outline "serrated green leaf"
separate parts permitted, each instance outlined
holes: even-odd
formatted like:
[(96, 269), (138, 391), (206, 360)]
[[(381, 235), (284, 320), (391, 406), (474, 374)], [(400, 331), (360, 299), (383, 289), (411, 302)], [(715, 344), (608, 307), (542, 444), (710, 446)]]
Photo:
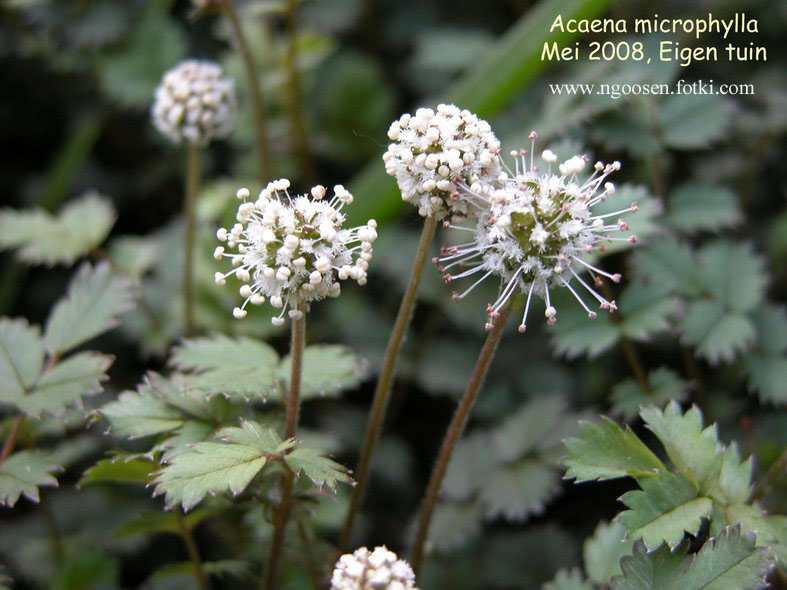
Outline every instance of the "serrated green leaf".
[(785, 353), (787, 349), (787, 316), (783, 308), (771, 305), (760, 305), (752, 312), (750, 317), (754, 323), (756, 332), (756, 342), (753, 350), (743, 358), (744, 369), (748, 376), (748, 383), (750, 388), (757, 391), (762, 401), (780, 405), (787, 403), (787, 357)]
[(455, 502), (443, 502), (436, 505), (429, 530), (429, 541), (438, 551), (445, 552), (461, 546), (480, 531), (482, 522), (481, 507), (474, 502), (459, 503)]
[(15, 404), (22, 399), (28, 390), (36, 381), (43, 367), (45, 350), (38, 328), (30, 325), (23, 319), (0, 318), (0, 384), (0, 402)]
[(667, 470), (663, 464), (627, 426), (624, 430), (607, 417), (602, 417), (601, 425), (583, 421), (579, 437), (569, 437), (564, 443), (569, 454), (562, 461), (568, 468), (564, 478), (575, 478), (577, 482), (612, 479), (629, 476), (646, 478)]
[(53, 354), (61, 354), (119, 324), (118, 316), (132, 307), (135, 295), (133, 282), (129, 279), (113, 272), (107, 262), (94, 267), (86, 264), (78, 272), (70, 284), (65, 298), (60, 300), (54, 307), (48, 320), (45, 335), (47, 350)]
[[(618, 187), (614, 195), (605, 201), (593, 206), (593, 215), (601, 215), (614, 212), (628, 206), (636, 201), (638, 210), (634, 212), (626, 212), (619, 215), (613, 219), (622, 219), (630, 226), (625, 235), (636, 235), (638, 240), (646, 242), (648, 237), (659, 232), (660, 228), (657, 219), (661, 213), (662, 207), (659, 201), (653, 198), (646, 187), (638, 185), (624, 184)], [(605, 245), (604, 256), (633, 248), (635, 246), (627, 240), (610, 242)]]
[(184, 424), (184, 418), (179, 410), (171, 406), (161, 399), (152, 394), (149, 389), (141, 388), (138, 392), (127, 391), (120, 394), (117, 400), (109, 403), (102, 407), (100, 412), (110, 423), (113, 433), (119, 436), (126, 436), (130, 438), (137, 438), (174, 430)]
[[(303, 401), (317, 397), (333, 397), (344, 391), (355, 388), (366, 376), (367, 372), (366, 365), (355, 353), (348, 348), (340, 345), (312, 345), (305, 348), (304, 353), (300, 396)], [(291, 361), (289, 355), (282, 360), (278, 370), (279, 377), (287, 387), (289, 382)]]
[(253, 447), (270, 454), (281, 453), (293, 447), (295, 443), (291, 440), (283, 441), (276, 431), (269, 427), (250, 420), (241, 420), (241, 427), (228, 427), (220, 430), (215, 434), (216, 438), (227, 442), (245, 445)]
[(474, 433), (463, 438), (457, 446), (452, 455), (443, 480), (440, 493), (441, 497), (456, 501), (465, 501), (471, 499), (495, 467), (494, 462), (489, 460), (490, 450), (490, 441), (486, 433)]
[(745, 243), (734, 243), (723, 239), (706, 245), (698, 252), (698, 273), (705, 291), (726, 310), (743, 313), (751, 310), (762, 301), (766, 282), (762, 259), (754, 253), (750, 245)]
[(682, 551), (670, 551), (668, 547), (664, 546), (653, 552), (648, 552), (644, 544), (639, 540), (634, 546), (634, 554), (622, 558), (621, 563), (622, 575), (611, 578), (611, 590), (682, 590), (678, 583), (686, 558)]
[(754, 462), (753, 456), (742, 462), (737, 447), (734, 442), (723, 451), (721, 464), (717, 478), (709, 487), (708, 495), (718, 502), (725, 504), (745, 503), (752, 493), (752, 477)]
[(638, 341), (648, 341), (654, 334), (670, 329), (670, 319), (676, 310), (676, 301), (670, 295), (667, 289), (650, 286), (639, 283), (632, 283), (625, 289), (620, 298), (619, 308), (623, 319), (620, 326), (622, 333), (630, 339)]
[(569, 571), (562, 569), (558, 571), (553, 579), (543, 585), (542, 590), (594, 590), (593, 585), (588, 581), (583, 578), (581, 572), (576, 568)]
[(156, 473), (154, 495), (165, 495), (166, 507), (173, 507), (180, 504), (186, 512), (194, 507), (207, 496), (229, 491), (234, 495), (240, 494), (267, 463), (268, 455), (257, 448), (245, 445), (208, 442), (201, 442), (193, 444), (188, 450), (174, 456), (169, 464)]
[(181, 426), (174, 430), (172, 435), (159, 442), (151, 449), (150, 453), (161, 452), (160, 462), (167, 463), (176, 455), (187, 450), (193, 443), (205, 441), (213, 437), (215, 428), (213, 423), (197, 420), (187, 420)]
[(99, 245), (105, 240), (116, 218), (115, 210), (106, 198), (93, 191), (68, 203), (56, 217), (42, 210), (6, 211), (0, 212), (0, 248), (17, 250), (17, 255), (20, 260), (34, 264), (71, 264), (78, 258), (86, 254)]
[(541, 514), (544, 510), (545, 505), (557, 495), (560, 490), (559, 476), (555, 469), (535, 460), (526, 459), (517, 463), (496, 469), (483, 483), (479, 491), (478, 499), (484, 508), (485, 517), (492, 519), (501, 516), (509, 521), (524, 522), (529, 516)]
[(588, 538), (583, 545), (583, 557), (585, 570), (589, 579), (597, 584), (602, 585), (608, 584), (611, 578), (621, 573), (620, 562), (621, 558), (632, 553), (634, 541), (626, 538), (626, 529), (621, 523), (614, 521), (609, 523), (601, 522), (596, 528), (592, 537)]
[(664, 101), (659, 115), (661, 139), (667, 147), (682, 150), (691, 150), (705, 147), (724, 136), (727, 130), (732, 110), (729, 103), (721, 97), (716, 95), (699, 95), (675, 94)]
[(641, 478), (639, 482), (642, 489), (625, 493), (620, 499), (629, 509), (619, 514), (617, 520), (629, 530), (629, 537), (635, 540), (641, 539), (650, 551), (665, 543), (673, 550), (682, 540), (685, 532), (696, 535), (702, 520), (710, 515), (712, 507), (711, 499), (704, 497), (698, 497), (696, 488), (689, 480), (668, 471), (655, 477)]
[(92, 396), (102, 391), (103, 387), (101, 383), (107, 379), (106, 372), (113, 361), (113, 357), (92, 352), (84, 352), (72, 356), (56, 364), (50, 369), (42, 374), (32, 391), (17, 402), (17, 406), (27, 414), (37, 417), (44, 413), (52, 415), (60, 415), (71, 405), (81, 406), (83, 396)]
[(198, 371), (198, 375), (190, 381), (190, 386), (208, 394), (222, 393), (229, 396), (256, 397), (264, 398), (277, 392), (275, 373), (279, 358), (274, 349), (265, 343), (251, 338), (232, 339), (221, 335), (215, 335), (209, 337), (187, 340), (174, 350), (171, 363), (182, 370)]
[(295, 449), (284, 457), (286, 463), (297, 476), (302, 472), (319, 488), (325, 485), (336, 492), (338, 481), (353, 485), (354, 482), (346, 467), (322, 455), (320, 450), (312, 448), (302, 447)]
[(146, 485), (151, 480), (151, 476), (156, 468), (156, 464), (150, 460), (136, 458), (126, 459), (122, 455), (107, 459), (102, 459), (85, 471), (79, 482), (79, 487), (100, 483), (134, 483)]
[(701, 411), (695, 405), (683, 414), (677, 402), (670, 402), (662, 412), (658, 407), (650, 406), (642, 409), (640, 414), (647, 426), (659, 439), (678, 472), (694, 485), (696, 490), (706, 490), (718, 473), (722, 462), (722, 447), (718, 439), (716, 424), (703, 428), (703, 419)]
[(665, 367), (660, 367), (650, 372), (647, 377), (649, 389), (644, 389), (636, 379), (629, 379), (618, 384), (613, 388), (611, 396), (613, 414), (629, 419), (637, 415), (642, 405), (654, 405), (661, 406), (673, 401), (684, 401), (688, 392), (689, 384), (674, 371)]
[(706, 358), (710, 363), (715, 364), (721, 361), (730, 362), (741, 352), (747, 350), (755, 339), (755, 329), (750, 319), (741, 313), (725, 310), (723, 306), (718, 302), (706, 300), (698, 300), (690, 303), (682, 321), (683, 339), (685, 343), (695, 346), (697, 355)]
[(687, 233), (702, 230), (716, 230), (736, 225), (741, 219), (741, 214), (735, 194), (729, 188), (707, 184), (689, 182), (678, 186), (670, 195), (668, 212), (666, 220), (669, 225), (679, 231)]
[(58, 487), (57, 480), (50, 474), (61, 469), (51, 462), (47, 453), (36, 450), (24, 450), (13, 454), (0, 465), (0, 504), (9, 507), (13, 507), (21, 495), (36, 503), (39, 501), (39, 486), (45, 486)]
[(742, 534), (738, 526), (724, 530), (716, 539), (709, 540), (692, 560), (681, 580), (681, 587), (690, 590), (727, 590), (733, 588), (744, 590), (757, 590), (766, 586), (765, 576), (772, 567), (766, 547), (756, 547), (754, 534)]

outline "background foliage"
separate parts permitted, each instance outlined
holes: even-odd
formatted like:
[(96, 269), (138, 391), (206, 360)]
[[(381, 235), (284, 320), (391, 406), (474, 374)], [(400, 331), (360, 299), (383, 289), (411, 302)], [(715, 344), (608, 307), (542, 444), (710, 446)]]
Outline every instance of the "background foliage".
[[(285, 572), (288, 588), (307, 588), (329, 561), (348, 498), (345, 467), (355, 464), (375, 374), (415, 249), (421, 221), (402, 204), (380, 161), (390, 120), (419, 105), (448, 99), (489, 119), (507, 150), (525, 145), (531, 128), (559, 155), (584, 150), (603, 160), (621, 159), (621, 201), (638, 200), (640, 210), (629, 222), (643, 244), (634, 250), (612, 249), (601, 264), (625, 272), (614, 294), (621, 312), (589, 321), (571, 305), (562, 305), (558, 324), (506, 335), (468, 431), (452, 462), (430, 536), (432, 551), (420, 587), (466, 589), (550, 588), (554, 590), (752, 587), (787, 540), (787, 481), (761, 481), (787, 443), (787, 266), (787, 209), (783, 163), (787, 155), (787, 83), (783, 42), (787, 9), (779, 3), (714, 1), (695, 10), (728, 17), (737, 10), (759, 20), (757, 43), (768, 47), (768, 62), (752, 64), (567, 64), (546, 66), (537, 58), (554, 15), (651, 16), (653, 3), (588, 0), (410, 2), (350, 0), (307, 0), (297, 7), (297, 61), (314, 176), (295, 155), (287, 108), (282, 1), (239, 1), (268, 107), (275, 171), (305, 189), (312, 181), (346, 183), (357, 197), (350, 214), (381, 223), (368, 285), (315, 308), (310, 325), (300, 446), (286, 460), (297, 473), (304, 527), (290, 536)], [(280, 469), (281, 440), (267, 425), (280, 421), (280, 388), (287, 375), (287, 338), (258, 309), (243, 323), (231, 318), (235, 294), (212, 283), (214, 229), (231, 218), (235, 188), (256, 186), (251, 117), (239, 58), (230, 48), (228, 27), (215, 15), (193, 20), (189, 1), (9, 0), (0, 7), (0, 135), (6, 150), (0, 168), (2, 270), (0, 274), (0, 439), (18, 429), (16, 450), (0, 469), (0, 522), (0, 587), (7, 573), (18, 588), (183, 588), (193, 584), (185, 546), (173, 536), (193, 529), (214, 587), (250, 587), (271, 534), (265, 504), (274, 486), (245, 487), (255, 476)], [(405, 352), (357, 541), (404, 550), (435, 451), (481, 343), (487, 290), (454, 304), (436, 272), (428, 272)], [(200, 193), (197, 310), (200, 338), (181, 341), (182, 154), (160, 139), (148, 120), (152, 92), (164, 71), (186, 56), (215, 58), (238, 80), (241, 110), (236, 133), (204, 154), (206, 181)], [(754, 97), (551, 96), (546, 82), (673, 82), (679, 78), (756, 84)], [(676, 1), (658, 7), (661, 15), (688, 17), (694, 7)], [(218, 478), (200, 453), (231, 473)], [(196, 506), (184, 517), (163, 505)], [(728, 577), (712, 582), (724, 562)], [(784, 585), (781, 567), (769, 579)]]

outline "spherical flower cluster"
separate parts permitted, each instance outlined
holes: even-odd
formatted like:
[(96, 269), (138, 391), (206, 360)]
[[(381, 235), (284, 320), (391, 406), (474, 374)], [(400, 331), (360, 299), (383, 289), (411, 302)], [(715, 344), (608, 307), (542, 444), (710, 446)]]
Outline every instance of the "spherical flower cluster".
[(236, 101), (233, 81), (229, 78), (223, 77), (223, 71), (218, 64), (205, 61), (187, 60), (165, 73), (160, 84), (156, 90), (152, 113), (154, 125), (164, 135), (177, 144), (185, 143), (202, 146), (208, 144), (213, 139), (227, 136), (232, 130), (236, 109)]
[[(547, 149), (540, 156), (548, 166), (547, 173), (538, 173), (531, 156), (529, 169), (523, 152), (514, 153), (518, 159), (515, 170), (487, 195), (475, 195), (486, 199), (488, 205), (479, 215), (472, 242), (443, 249), (441, 258), (435, 259), (446, 282), (478, 274), (480, 278), (463, 293), (454, 293), (455, 300), (463, 297), (489, 276), (500, 277), (502, 286), (497, 300), (487, 307), (489, 329), (506, 302), (518, 291), (527, 295), (525, 309), (519, 331), (524, 333), (531, 300), (534, 294), (545, 299), (547, 323), (551, 325), (556, 321), (557, 313), (550, 300), (550, 288), (566, 287), (592, 319), (596, 316), (578, 291), (570, 283), (575, 280), (598, 303), (601, 309), (611, 312), (616, 310), (616, 302), (608, 300), (596, 291), (604, 276), (618, 283), (620, 275), (606, 272), (584, 260), (590, 253), (604, 251), (606, 242), (615, 240), (636, 241), (636, 236), (614, 237), (607, 234), (629, 230), (628, 224), (617, 216), (638, 210), (635, 203), (612, 213), (593, 215), (592, 208), (615, 192), (614, 184), (605, 181), (608, 175), (621, 167), (618, 161), (607, 165), (597, 162), (591, 175), (582, 182), (578, 176), (587, 165), (584, 156), (574, 156), (558, 166), (559, 175), (551, 172), (557, 156)], [(586, 270), (592, 278), (593, 287), (579, 275)], [(451, 268), (459, 268), (460, 272), (452, 274)]]
[(352, 554), (343, 554), (336, 564), (331, 580), (331, 590), (417, 590), (413, 570), (405, 560), (399, 559), (396, 554), (382, 546), (370, 551), (365, 547), (360, 548)]
[(465, 217), (476, 198), (458, 190), (460, 186), (474, 186), (474, 193), (483, 193), (487, 184), (501, 173), (499, 155), (500, 145), (489, 124), (472, 113), (452, 105), (439, 104), (436, 112), (428, 108), (419, 108), (413, 116), (405, 114), (391, 124), (387, 135), (392, 141), (383, 157), (387, 174), (396, 178), (403, 199), (417, 206), (420, 215), (442, 218), (448, 215)]
[(326, 198), (326, 188), (320, 185), (313, 187), (310, 195), (289, 196), (289, 180), (281, 179), (269, 183), (254, 202), (246, 202), (250, 191), (241, 188), (236, 195), (244, 202), (239, 206), (236, 224), (229, 229), (220, 228), (217, 233), (218, 239), (237, 252), (227, 253), (224, 246), (217, 247), (214, 253), (215, 259), (230, 258), (234, 268), (228, 273), (215, 273), (215, 281), (222, 286), (232, 274), (241, 281), (240, 293), (245, 301), (232, 312), (237, 319), (245, 318), (247, 304), (261, 305), (268, 298), (272, 306), (281, 310), (281, 314), (271, 319), (275, 326), (283, 324), (285, 311), (291, 318), (299, 318), (303, 312), (296, 308), (300, 304), (340, 295), (340, 280), (353, 279), (360, 285), (366, 284), (368, 264), (373, 254), (372, 243), (377, 239), (376, 222), (370, 219), (365, 226), (348, 229), (341, 227), (346, 218), (341, 212), (343, 206), (352, 202), (353, 196), (341, 185), (335, 186), (332, 199)]

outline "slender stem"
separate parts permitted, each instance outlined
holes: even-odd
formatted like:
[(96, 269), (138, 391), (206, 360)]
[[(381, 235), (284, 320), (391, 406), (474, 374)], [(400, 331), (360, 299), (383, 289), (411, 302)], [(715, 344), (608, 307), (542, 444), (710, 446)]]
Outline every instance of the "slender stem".
[(40, 509), (49, 532), (49, 539), (50, 551), (54, 562), (58, 565), (62, 565), (65, 557), (65, 551), (62, 540), (62, 533), (54, 512), (50, 503), (46, 492), (42, 492), (40, 499)]
[(412, 269), (384, 355), (380, 374), (376, 386), (361, 450), (360, 459), (354, 474), (357, 483), (353, 489), (351, 501), (343, 530), (340, 537), (338, 547), (340, 551), (347, 548), (351, 540), (355, 519), (362, 503), (366, 492), (372, 457), (381, 432), (388, 402), (391, 393), (397, 358), (411, 321), (424, 268), (434, 237), (438, 219), (429, 216), (425, 220)]
[(314, 553), (313, 541), (310, 536), (302, 519), (297, 520), (298, 532), (305, 550), (311, 582), (314, 590), (317, 590), (321, 585), (321, 578), (319, 568)]
[[(305, 341), (305, 306), (302, 302), (297, 308), (302, 314), (301, 318), (292, 320), (291, 363), (290, 382), (286, 404), (285, 427), (285, 440), (295, 436), (298, 419), (300, 399), (300, 389)], [(285, 471), (282, 477), (280, 504), (273, 517), (274, 531), (264, 585), (265, 590), (273, 590), (276, 586), (279, 565), (283, 548), (285, 533), (290, 514), (294, 482), (294, 474), (284, 463)]]
[(290, 120), (294, 150), (300, 165), (300, 171), (304, 181), (310, 185), (313, 180), (313, 166), (306, 123), (302, 106), (302, 96), (299, 72), (297, 62), (297, 30), (295, 16), (295, 11), (299, 0), (287, 0), (284, 15), (287, 37), (287, 47), (284, 62), (287, 78), (286, 105)]
[(271, 179), (270, 150), (267, 128), (267, 118), (262, 95), (260, 91), (258, 78), (254, 61), (239, 18), (232, 0), (226, 0), (225, 5), (225, 13), (231, 27), (236, 47), (241, 57), (247, 80), (249, 95), (251, 101), (255, 127), (255, 142), (259, 164), (259, 179), (263, 186)]
[(431, 474), (419, 517), (412, 553), (411, 564), (417, 575), (423, 560), (424, 547), (433, 513), (447, 468), (455, 448), (464, 430), (503, 333), (506, 321), (512, 304), (508, 302), (488, 334), (480, 353), (464, 394), (448, 427)]
[(779, 458), (775, 461), (759, 481), (752, 493), (752, 501), (761, 499), (772, 485), (777, 482), (784, 474), (787, 469), (787, 449), (782, 452)]
[[(643, 364), (640, 359), (634, 344), (624, 335), (621, 339), (622, 348), (627, 362), (632, 372), (636, 378), (641, 388), (647, 393), (651, 393), (653, 391)], [(607, 299), (614, 300), (614, 294), (607, 283), (602, 283), (601, 288), (602, 292)], [(621, 325), (623, 321), (619, 314), (611, 314), (612, 322)]]
[(24, 415), (21, 414), (15, 418), (8, 436), (6, 439), (0, 452), (0, 465), (9, 457), (13, 450), (16, 442), (17, 437), (24, 420)]
[(183, 273), (182, 283), (184, 306), (184, 332), (188, 336), (194, 332), (194, 304), (193, 281), (193, 268), (195, 237), (196, 213), (196, 202), (199, 185), (200, 174), (199, 147), (195, 145), (189, 145), (187, 155), (184, 208), (185, 226)]
[(188, 524), (183, 514), (182, 509), (179, 507), (175, 509), (175, 515), (181, 536), (186, 546), (191, 561), (193, 565), (193, 572), (200, 590), (208, 590), (209, 586), (208, 579), (203, 567), (198, 548), (194, 539), (192, 529)]

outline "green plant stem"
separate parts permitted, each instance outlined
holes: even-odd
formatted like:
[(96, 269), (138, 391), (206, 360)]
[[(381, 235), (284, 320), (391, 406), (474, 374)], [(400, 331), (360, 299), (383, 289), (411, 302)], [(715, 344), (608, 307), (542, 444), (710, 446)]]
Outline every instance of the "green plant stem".
[(40, 499), (40, 509), (49, 532), (49, 539), (50, 551), (54, 562), (59, 566), (63, 564), (65, 556), (65, 551), (62, 540), (62, 533), (54, 512), (48, 498), (47, 493), (42, 493)]
[(425, 542), (442, 483), (451, 457), (464, 430), (502, 336), (511, 306), (510, 301), (501, 312), (487, 336), (463, 396), (449, 425), (433, 468), (424, 498), (418, 520), (415, 538), (411, 554), (411, 564), (416, 575), (423, 562)]
[(260, 183), (264, 186), (271, 178), (271, 168), (270, 145), (268, 140), (267, 119), (263, 98), (260, 91), (258, 78), (254, 61), (239, 18), (232, 0), (226, 0), (225, 5), (225, 14), (232, 30), (234, 41), (241, 58), (245, 72), (255, 125), (254, 132), (256, 150), (258, 155), (259, 177)]
[(424, 223), (413, 266), (384, 355), (380, 374), (377, 382), (361, 449), (361, 454), (354, 475), (357, 483), (353, 490), (350, 505), (338, 546), (340, 551), (347, 548), (351, 540), (355, 519), (362, 503), (366, 492), (372, 457), (380, 436), (389, 399), (391, 393), (397, 358), (412, 318), (424, 267), (429, 255), (437, 226), (437, 218), (427, 217)]
[(777, 482), (784, 475), (787, 470), (787, 448), (782, 453), (758, 482), (752, 493), (751, 502), (761, 499), (772, 485)]
[(203, 567), (198, 548), (194, 539), (192, 530), (186, 521), (181, 508), (179, 507), (175, 509), (175, 515), (181, 536), (186, 546), (191, 561), (193, 565), (193, 572), (200, 590), (208, 590), (209, 586), (208, 579)]
[[(300, 387), (302, 374), (303, 356), (305, 345), (305, 306), (302, 302), (297, 308), (303, 314), (301, 318), (292, 320), (291, 361), (290, 383), (286, 403), (285, 426), (285, 440), (295, 437), (298, 419), (300, 400)], [(282, 477), (281, 486), (280, 504), (273, 517), (274, 531), (264, 585), (265, 590), (273, 590), (276, 585), (286, 529), (290, 514), (294, 482), (294, 475), (284, 462), (285, 471)]]
[(184, 309), (184, 329), (186, 336), (192, 335), (194, 330), (194, 308), (193, 275), (196, 217), (196, 203), (199, 186), (200, 172), (199, 147), (195, 145), (189, 145), (187, 153), (184, 208), (185, 226), (183, 273), (182, 282)]
[(13, 450), (16, 442), (17, 437), (24, 420), (24, 415), (21, 414), (15, 418), (8, 436), (6, 439), (0, 452), (0, 465), (9, 457)]
[(309, 145), (307, 128), (302, 105), (302, 96), (299, 72), (297, 62), (297, 28), (294, 14), (299, 0), (287, 0), (284, 15), (284, 19), (287, 35), (287, 47), (285, 55), (284, 64), (287, 77), (286, 106), (290, 120), (294, 150), (300, 166), (300, 172), (306, 184), (311, 185), (314, 177), (311, 153)]

